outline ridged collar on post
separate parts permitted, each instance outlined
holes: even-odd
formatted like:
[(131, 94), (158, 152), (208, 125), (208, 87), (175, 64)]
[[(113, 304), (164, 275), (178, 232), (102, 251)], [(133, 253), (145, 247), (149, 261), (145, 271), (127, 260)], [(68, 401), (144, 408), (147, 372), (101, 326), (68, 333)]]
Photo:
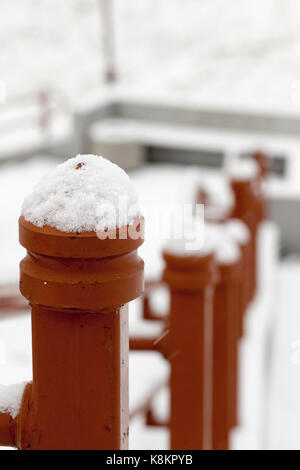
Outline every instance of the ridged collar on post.
[(219, 277), (219, 281), (222, 282), (233, 282), (238, 280), (242, 274), (242, 264), (241, 257), (239, 260), (233, 263), (227, 264), (218, 263)]
[(143, 243), (144, 233), (144, 218), (138, 217), (135, 221), (135, 232), (139, 235), (134, 239), (128, 235), (128, 225), (116, 230), (116, 239), (109, 238), (110, 232), (106, 234), (106, 238), (100, 239), (96, 232), (68, 233), (46, 226), (40, 228), (20, 217), (19, 222), (19, 239), (22, 246), (26, 248), (28, 253), (20, 265), (21, 277), (20, 285), (21, 293), (33, 304), (37, 304), (55, 308), (90, 310), (96, 311), (102, 309), (118, 307), (132, 300), (140, 295), (143, 289), (143, 262), (137, 253), (138, 247)]
[(205, 286), (216, 283), (218, 279), (218, 272), (214, 254), (210, 253), (202, 256), (190, 253), (184, 256), (175, 254), (165, 251), (163, 253), (163, 259), (165, 260), (166, 266), (163, 273), (163, 280), (170, 285), (172, 289), (188, 291), (197, 291), (202, 290)]

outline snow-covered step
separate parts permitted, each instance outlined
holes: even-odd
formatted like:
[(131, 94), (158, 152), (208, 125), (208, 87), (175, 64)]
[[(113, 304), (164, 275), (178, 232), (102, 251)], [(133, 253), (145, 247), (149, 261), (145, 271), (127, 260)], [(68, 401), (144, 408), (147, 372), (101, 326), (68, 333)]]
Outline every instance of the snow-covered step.
[(229, 129), (225, 129), (221, 127), (211, 127), (192, 124), (193, 125), (160, 122), (160, 121), (139, 120), (115, 117), (117, 118), (108, 118), (97, 121), (90, 126), (89, 133), (90, 140), (109, 140), (117, 142), (123, 141), (126, 142), (130, 141), (148, 147), (158, 147), (164, 149), (180, 149), (183, 151), (205, 151), (213, 154), (222, 156), (224, 152), (233, 151), (247, 151), (262, 146), (267, 153), (286, 156), (294, 153), (300, 146), (300, 139), (290, 136), (274, 135), (274, 133), (261, 133), (250, 131)]

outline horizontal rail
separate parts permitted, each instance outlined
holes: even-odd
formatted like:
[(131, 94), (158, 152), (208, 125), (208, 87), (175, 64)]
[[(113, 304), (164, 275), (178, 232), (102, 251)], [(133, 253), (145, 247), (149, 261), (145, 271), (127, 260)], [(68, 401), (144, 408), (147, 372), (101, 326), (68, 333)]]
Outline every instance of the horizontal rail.
[(10, 284), (6, 285), (0, 285), (0, 316), (3, 317), (3, 315), (13, 311), (15, 315), (16, 314), (23, 313), (29, 310), (28, 303), (24, 299), (19, 292), (19, 286), (16, 284)]
[(147, 412), (151, 407), (153, 400), (158, 393), (165, 387), (168, 386), (169, 381), (167, 380), (162, 380), (151, 389), (145, 398), (142, 404), (135, 408), (134, 408), (130, 414), (130, 419), (132, 419), (139, 415), (147, 413)]

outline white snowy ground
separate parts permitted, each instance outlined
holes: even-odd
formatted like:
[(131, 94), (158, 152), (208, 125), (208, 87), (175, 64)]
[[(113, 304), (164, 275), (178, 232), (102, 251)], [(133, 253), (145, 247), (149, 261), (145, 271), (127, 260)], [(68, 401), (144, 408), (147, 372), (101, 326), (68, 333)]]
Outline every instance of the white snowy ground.
[[(266, 402), (265, 398), (270, 356), (268, 337), (275, 313), (284, 322), (283, 310), (285, 297), (278, 298), (280, 292), (271, 288), (275, 271), (276, 241), (277, 233), (272, 225), (265, 228), (261, 238), (261, 259), (263, 259), (263, 286), (256, 302), (248, 313), (246, 326), (248, 334), (241, 347), (242, 367), (243, 372), (241, 384), (241, 422), (243, 426), (233, 434), (232, 447), (237, 448), (263, 448), (266, 444)], [(26, 192), (30, 190), (37, 179), (55, 164), (55, 160), (46, 159), (17, 165), (2, 166), (0, 170), (0, 209), (1, 219), (0, 242), (1, 249), (0, 282), (18, 281), (18, 263), (24, 252), (17, 242), (17, 222), (21, 203)], [(188, 200), (191, 195), (191, 184), (187, 183), (191, 175), (190, 171), (178, 166), (156, 165), (149, 167), (143, 167), (130, 175), (141, 197), (142, 207), (145, 211), (149, 202), (156, 204), (163, 202), (166, 207), (176, 201)], [(17, 318), (5, 319), (0, 323), (0, 377), (2, 383), (11, 383), (31, 378), (30, 324), (29, 315)], [(130, 405), (132, 410), (139, 406), (157, 384), (168, 377), (168, 365), (157, 353), (135, 353), (130, 355)], [(131, 422), (130, 448), (152, 448), (156, 449), (168, 447), (168, 431), (162, 428), (145, 428), (142, 417), (137, 417)], [(158, 276), (162, 266), (160, 254), (162, 240), (147, 240), (141, 250), (141, 254), (145, 260), (147, 277)], [(147, 335), (159, 333), (156, 325), (148, 326), (138, 318), (140, 308), (138, 299), (130, 305), (130, 332)], [(168, 398), (163, 390), (156, 400), (155, 408), (159, 416), (167, 418)], [(162, 311), (166, 308), (166, 299), (161, 295), (155, 299), (158, 308)], [(147, 229), (156, 222), (150, 213), (147, 217)], [(300, 382), (294, 392), (300, 391)], [(287, 418), (283, 408), (282, 415)], [(300, 440), (296, 447), (300, 447)]]
[(299, 296), (300, 274), (300, 259), (296, 257), (288, 259), (282, 264), (278, 280), (279, 304), (276, 310), (276, 316), (274, 324), (274, 340), (272, 346), (271, 381), (271, 391), (269, 407), (267, 411), (269, 416), (268, 435), (268, 447), (272, 449), (300, 449), (300, 441), (299, 425), (300, 417), (299, 396), (300, 388), (300, 323), (299, 319), (300, 307)]
[[(206, 102), (271, 106), (281, 104), (299, 110), (300, 37), (299, 28), (300, 6), (297, 0), (193, 0), (114, 0), (117, 69), (121, 86), (129, 90), (139, 90), (146, 94), (164, 94)], [(0, 57), (0, 83), (5, 85), (8, 96), (24, 90), (47, 86), (61, 90), (74, 102), (88, 92), (93, 92), (103, 87), (102, 80), (103, 60), (101, 46), (102, 27), (100, 20), (99, 0), (2, 0), (0, 8), (0, 41), (2, 46)]]

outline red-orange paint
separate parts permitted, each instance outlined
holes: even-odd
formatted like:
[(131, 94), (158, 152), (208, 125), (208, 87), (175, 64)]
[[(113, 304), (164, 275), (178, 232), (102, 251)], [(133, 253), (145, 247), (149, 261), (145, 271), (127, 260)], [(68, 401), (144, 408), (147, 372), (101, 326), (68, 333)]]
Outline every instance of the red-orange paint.
[[(128, 239), (99, 239), (94, 232), (85, 232), (80, 234), (64, 233), (49, 227), (38, 228), (20, 217), (20, 242), (28, 251), (20, 266), (20, 291), (30, 302), (32, 310), (33, 383), (26, 386), (20, 412), (14, 423), (15, 444), (21, 449), (127, 449), (128, 443), (128, 348), (127, 303), (141, 294), (143, 287), (143, 261), (137, 256), (137, 249), (142, 243), (143, 219), (136, 220), (141, 228), (141, 237), (136, 240)], [(4, 432), (0, 436), (7, 440)], [(122, 232), (127, 231), (127, 227), (123, 227)], [(0, 421), (6, 418), (2, 414)]]
[(163, 276), (164, 281), (168, 284), (170, 291), (170, 318), (169, 359), (171, 366), (170, 391), (171, 396), (170, 419), (171, 449), (211, 449), (211, 418), (212, 368), (213, 296), (214, 286), (217, 280), (217, 269), (213, 254), (202, 256), (178, 256), (165, 252), (163, 256), (166, 264)]
[(214, 299), (213, 360), (213, 450), (226, 450), (229, 446), (229, 430), (237, 424), (237, 410), (238, 358), (239, 322), (240, 313), (239, 294), (239, 280), (241, 272), (241, 264), (240, 261), (227, 265), (219, 264), (219, 281), (216, 286)]

